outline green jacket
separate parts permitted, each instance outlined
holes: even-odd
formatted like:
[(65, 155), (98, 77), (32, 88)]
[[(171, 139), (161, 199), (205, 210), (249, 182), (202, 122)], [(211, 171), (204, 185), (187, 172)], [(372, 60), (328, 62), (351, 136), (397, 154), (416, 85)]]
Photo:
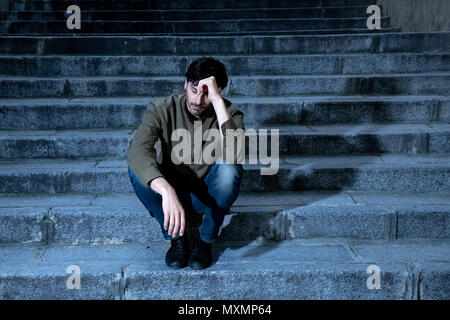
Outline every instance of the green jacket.
[[(186, 103), (186, 98), (185, 94), (177, 94), (155, 101), (150, 102), (144, 114), (143, 119), (134, 137), (130, 147), (127, 159), (128, 166), (133, 170), (144, 185), (148, 185), (155, 177), (163, 176), (158, 168), (157, 163), (174, 169), (187, 180), (199, 178), (204, 178), (207, 174), (212, 164), (204, 163), (199, 164), (198, 159), (199, 154), (198, 134), (196, 140), (197, 148), (194, 147), (194, 122), (189, 118)], [(180, 141), (172, 141), (172, 134), (175, 129), (186, 129), (190, 132), (191, 141), (192, 159), (191, 163), (173, 164), (171, 156), (173, 149)], [(240, 129), (244, 130), (243, 113), (234, 107), (229, 100), (223, 98), (232, 118), (223, 123), (221, 128), (224, 138), (224, 145), (226, 145), (226, 129)], [(201, 125), (202, 132), (204, 136), (206, 130), (214, 128), (218, 130), (218, 124), (213, 105), (201, 114), (197, 127), (197, 133)], [(211, 143), (216, 143), (221, 142), (211, 138), (211, 141), (204, 141), (200, 138), (202, 151)], [(197, 157), (195, 162), (193, 157)]]

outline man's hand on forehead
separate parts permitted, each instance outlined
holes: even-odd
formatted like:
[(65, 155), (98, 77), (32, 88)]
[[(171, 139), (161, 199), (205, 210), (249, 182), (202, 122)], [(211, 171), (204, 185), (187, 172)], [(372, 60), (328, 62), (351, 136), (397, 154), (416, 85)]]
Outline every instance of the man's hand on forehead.
[(222, 89), (217, 86), (216, 80), (214, 76), (213, 76), (199, 80), (197, 84), (197, 89), (200, 93), (204, 93), (210, 97), (208, 98), (213, 98), (218, 97), (221, 90)]

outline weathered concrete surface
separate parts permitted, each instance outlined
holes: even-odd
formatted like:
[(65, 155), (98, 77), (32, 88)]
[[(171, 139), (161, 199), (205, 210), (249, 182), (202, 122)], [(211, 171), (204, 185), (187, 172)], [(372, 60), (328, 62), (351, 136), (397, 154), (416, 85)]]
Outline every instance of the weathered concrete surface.
[[(414, 239), (448, 239), (450, 235), (449, 210), (450, 198), (448, 193), (423, 193), (349, 192), (318, 191), (314, 192), (284, 192), (242, 193), (226, 217), (219, 236), (219, 241), (252, 241), (256, 239), (276, 240), (295, 239), (356, 239), (379, 240)], [(0, 196), (0, 243), (32, 243), (39, 242), (53, 244), (112, 244), (145, 243), (164, 240), (159, 224), (149, 214), (133, 192), (98, 196), (58, 195), (24, 196), (4, 195)], [(201, 222), (201, 215), (194, 213), (198, 226)]]
[[(391, 154), (374, 155), (304, 156), (285, 156), (281, 158), (280, 164), (276, 175), (261, 175), (262, 165), (249, 165), (247, 159), (244, 165), (244, 174), (240, 191), (263, 192), (280, 191), (341, 190), (377, 191), (446, 192), (450, 191), (450, 165), (448, 155), (424, 154), (411, 155)], [(0, 161), (0, 193), (96, 193), (129, 192), (133, 191), (127, 172), (126, 159), (98, 160), (40, 159)]]
[(446, 0), (429, 0), (425, 1), (421, 0), (376, 0), (377, 4), (381, 5), (383, 14), (391, 17), (391, 24), (397, 27), (401, 27), (402, 32), (419, 32), (442, 31), (450, 31), (450, 3)]
[[(224, 90), (224, 95), (234, 96), (232, 95), (253, 97), (261, 96), (318, 95), (437, 95), (449, 96), (447, 89), (450, 85), (450, 72), (431, 72), (429, 73), (343, 75), (322, 75), (312, 76), (288, 75), (278, 76), (272, 75), (264, 76), (260, 75), (251, 77), (245, 76), (235, 76), (230, 79), (229, 84)], [(181, 93), (184, 79), (180, 77), (92, 77), (50, 78), (5, 76), (0, 79), (0, 93), (4, 98), (33, 97), (63, 97), (128, 96), (167, 95)]]
[[(324, 243), (315, 241), (288, 241), (282, 242), (257, 241), (250, 243), (225, 243), (213, 249), (214, 262), (210, 268), (200, 271), (196, 271), (186, 268), (175, 272), (164, 265), (164, 256), (169, 244), (165, 242), (154, 242), (148, 247), (142, 245), (45, 247), (39, 246), (1, 246), (0, 251), (1, 260), (6, 262), (0, 265), (1, 288), (0, 295), (3, 299), (200, 299), (412, 299), (445, 296), (445, 282), (450, 272), (450, 261), (442, 255), (449, 250), (449, 242), (405, 242), (391, 245), (381, 242), (368, 244), (356, 243), (349, 244), (341, 241)], [(367, 268), (374, 264), (380, 268), (381, 288), (370, 290), (367, 286)], [(80, 289), (68, 289), (66, 283), (70, 275), (66, 269), (74, 264), (80, 268)], [(416, 254), (404, 254), (412, 249)]]
[[(238, 97), (228, 97), (233, 104), (245, 114), (245, 123), (248, 128), (256, 126), (296, 124), (348, 124), (400, 123), (429, 123), (433, 121), (444, 122), (450, 120), (450, 98), (441, 96), (376, 96), (372, 97), (356, 96), (292, 96), (288, 97), (256, 97), (252, 98)], [(0, 124), (0, 129), (17, 130), (96, 129), (126, 129), (134, 130), (139, 126), (148, 103), (158, 97), (143, 97), (67, 98), (0, 99), (0, 113), (3, 120)]]
[(124, 55), (137, 54), (207, 55), (230, 54), (321, 54), (336, 53), (340, 54), (349, 53), (425, 52), (442, 53), (448, 53), (450, 48), (450, 32), (436, 32), (434, 33), (391, 33), (369, 34), (317, 35), (239, 36), (219, 37), (210, 36), (206, 37), (172, 36), (66, 36), (5, 36), (0, 39), (0, 53), (15, 54), (110, 54), (120, 54)]
[[(274, 135), (278, 136), (279, 146), (279, 155), (283, 156), (287, 155), (366, 154), (386, 153), (435, 154), (446, 154), (450, 152), (450, 124), (431, 123), (433, 124), (370, 124), (308, 125), (278, 125), (246, 126), (247, 137), (245, 139), (245, 154), (249, 155), (249, 148), (251, 139), (249, 130), (254, 129), (257, 133), (261, 128), (267, 130), (269, 139), (273, 139)], [(12, 159), (63, 158), (71, 159), (82, 158), (125, 158), (129, 150), (135, 131), (127, 130), (119, 130), (92, 129), (79, 131), (75, 130), (9, 131), (0, 132), (0, 159)]]

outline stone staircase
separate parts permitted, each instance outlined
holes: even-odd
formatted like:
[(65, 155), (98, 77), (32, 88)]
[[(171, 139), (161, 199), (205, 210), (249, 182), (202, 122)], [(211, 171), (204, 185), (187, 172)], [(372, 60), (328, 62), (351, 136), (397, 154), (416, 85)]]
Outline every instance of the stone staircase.
[[(65, 9), (74, 1), (10, 1), (9, 10), (0, 12), (0, 297), (4, 299), (450, 299), (450, 32), (404, 33), (390, 26), (389, 17), (382, 17), (382, 30), (369, 31), (365, 26), (370, 0), (287, 0), (75, 1), (81, 8), (81, 30), (67, 30)], [(214, 246), (214, 266), (200, 272), (187, 268), (175, 272), (164, 265), (164, 255), (170, 244), (163, 239), (158, 225), (135, 196), (127, 174), (126, 154), (149, 100), (183, 91), (184, 72), (191, 61), (204, 54), (223, 60), (231, 77), (224, 94), (245, 114), (246, 128), (280, 129), (280, 167), (277, 176), (260, 176), (260, 165), (246, 165), (241, 194), (222, 228), (219, 242)], [(81, 289), (67, 289), (68, 269), (72, 264), (80, 267)], [(380, 289), (367, 288), (371, 264), (380, 267)]]

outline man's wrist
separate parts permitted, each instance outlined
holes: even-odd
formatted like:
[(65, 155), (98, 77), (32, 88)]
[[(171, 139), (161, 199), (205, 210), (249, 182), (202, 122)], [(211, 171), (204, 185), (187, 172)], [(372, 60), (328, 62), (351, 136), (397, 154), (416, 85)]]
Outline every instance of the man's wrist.
[(223, 98), (219, 95), (218, 95), (214, 97), (210, 97), (210, 101), (212, 102), (214, 108), (215, 108), (221, 105), (222, 104), (224, 104)]
[(152, 180), (149, 184), (151, 189), (152, 189), (164, 197), (171, 194), (173, 190), (172, 186), (166, 181), (164, 177), (160, 176)]

